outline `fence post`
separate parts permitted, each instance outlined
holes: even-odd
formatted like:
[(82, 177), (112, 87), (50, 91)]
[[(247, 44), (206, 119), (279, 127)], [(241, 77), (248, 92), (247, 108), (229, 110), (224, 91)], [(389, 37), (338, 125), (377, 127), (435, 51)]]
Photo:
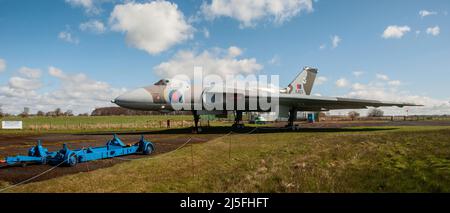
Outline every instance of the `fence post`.
[(231, 160), (231, 135), (228, 135), (229, 141), (229, 153), (228, 151), (229, 160)]
[(193, 148), (193, 144), (192, 143), (190, 144), (191, 148), (191, 158), (192, 172), (193, 177), (195, 177), (195, 173), (194, 169), (195, 171), (194, 162)]

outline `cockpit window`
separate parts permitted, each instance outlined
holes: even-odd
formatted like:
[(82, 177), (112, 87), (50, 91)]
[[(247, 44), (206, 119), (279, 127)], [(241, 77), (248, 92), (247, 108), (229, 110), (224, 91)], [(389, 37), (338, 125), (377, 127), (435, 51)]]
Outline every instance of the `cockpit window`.
[(160, 80), (153, 85), (163, 85), (164, 86), (168, 84), (169, 82), (170, 81), (166, 79), (162, 79)]

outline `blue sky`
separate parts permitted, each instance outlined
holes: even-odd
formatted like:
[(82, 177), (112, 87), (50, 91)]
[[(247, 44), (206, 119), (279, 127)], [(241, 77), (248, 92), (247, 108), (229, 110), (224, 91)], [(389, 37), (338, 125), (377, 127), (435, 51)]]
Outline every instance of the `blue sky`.
[[(14, 113), (19, 112), (26, 106), (35, 110), (49, 110), (55, 107), (83, 112), (98, 106), (108, 105), (108, 100), (126, 90), (151, 84), (168, 73), (185, 72), (179, 69), (182, 65), (207, 61), (210, 67), (220, 67), (222, 62), (235, 62), (237, 66), (227, 66), (222, 69), (236, 69), (236, 73), (249, 73), (280, 74), (280, 85), (287, 85), (304, 65), (318, 67), (321, 78), (312, 93), (329, 96), (343, 96), (389, 100), (404, 100), (429, 104), (434, 113), (449, 113), (450, 68), (450, 2), (446, 0), (337, 0), (295, 0), (279, 1), (278, 13), (271, 10), (278, 5), (267, 4), (260, 7), (245, 7), (251, 0), (232, 4), (233, 0), (193, 1), (169, 1), (69, 0), (0, 0), (0, 99), (3, 110)], [(165, 18), (150, 15), (154, 11), (176, 11), (177, 17)], [(137, 7), (145, 8), (144, 14), (134, 16)], [(239, 49), (238, 53), (231, 56), (230, 46)], [(174, 30), (163, 27), (174, 25)], [(220, 2), (222, 7), (212, 7)], [(122, 6), (122, 10), (113, 12)]]

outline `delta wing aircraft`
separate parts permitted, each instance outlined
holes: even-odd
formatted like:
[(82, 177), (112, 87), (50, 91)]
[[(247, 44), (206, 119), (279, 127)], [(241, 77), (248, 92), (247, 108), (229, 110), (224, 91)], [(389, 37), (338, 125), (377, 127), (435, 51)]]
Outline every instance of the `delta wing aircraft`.
[[(289, 127), (295, 128), (294, 123), (298, 111), (316, 112), (343, 109), (364, 109), (368, 107), (373, 107), (394, 106), (398, 107), (411, 106), (421, 106), (410, 103), (382, 102), (384, 101), (347, 98), (335, 97), (313, 96), (311, 93), (318, 69), (310, 67), (305, 67), (287, 87), (281, 89), (268, 86), (266, 87), (259, 87), (254, 91), (244, 90), (236, 88), (228, 88), (220, 91), (210, 87), (198, 87), (185, 82), (181, 84), (179, 80), (173, 79), (161, 79), (153, 85), (136, 89), (121, 95), (111, 102), (125, 108), (139, 110), (168, 112), (175, 111), (191, 111), (194, 117), (195, 129), (196, 132), (201, 130), (198, 126), (199, 119), (201, 114), (206, 114), (225, 115), (230, 111), (235, 113), (235, 119), (233, 127), (243, 127), (242, 120), (242, 112), (265, 112), (272, 111), (276, 108), (278, 118), (287, 118)], [(261, 99), (267, 99), (268, 102), (278, 104), (275, 106), (269, 107), (262, 107), (258, 103), (256, 107), (251, 107), (251, 102), (257, 102)], [(211, 105), (217, 106), (211, 109)]]

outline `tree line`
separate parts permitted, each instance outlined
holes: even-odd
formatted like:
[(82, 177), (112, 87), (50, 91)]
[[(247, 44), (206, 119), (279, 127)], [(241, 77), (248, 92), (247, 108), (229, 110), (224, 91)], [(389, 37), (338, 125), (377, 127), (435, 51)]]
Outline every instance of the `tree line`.
[[(90, 113), (81, 113), (76, 116), (102, 116), (123, 115), (160, 115), (164, 113), (156, 111), (143, 111), (127, 109), (119, 107), (102, 107), (100, 108), (96, 108)], [(24, 117), (36, 116), (45, 117), (64, 117), (75, 116), (74, 112), (71, 109), (64, 111), (60, 108), (56, 108), (56, 109), (51, 111), (45, 112), (41, 110), (38, 111), (34, 114), (30, 113), (30, 107), (24, 107), (23, 111), (16, 116)], [(175, 111), (170, 113), (165, 113), (163, 114), (178, 115), (190, 115), (190, 112), (185, 112)], [(0, 117), (15, 116), (15, 115), (3, 112), (0, 105)]]

